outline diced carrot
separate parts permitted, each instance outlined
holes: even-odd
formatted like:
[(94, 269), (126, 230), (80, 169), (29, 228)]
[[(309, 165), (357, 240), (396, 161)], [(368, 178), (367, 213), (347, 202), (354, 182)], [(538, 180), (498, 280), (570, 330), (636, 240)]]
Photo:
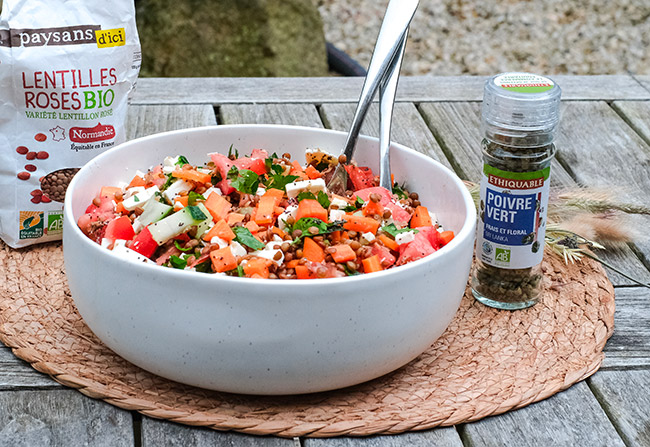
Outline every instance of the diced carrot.
[(339, 243), (341, 240), (341, 232), (342, 231), (338, 230), (331, 233), (330, 236), (331, 241), (335, 243)]
[(249, 259), (243, 267), (244, 273), (247, 277), (268, 278), (270, 273), (269, 270), (269, 266), (274, 262), (270, 260), (265, 258), (255, 256)]
[(398, 251), (399, 246), (395, 240), (384, 234), (382, 234), (378, 236), (378, 238), (383, 244), (383, 245), (391, 250)]
[(238, 222), (242, 222), (245, 217), (243, 214), (232, 212), (234, 213), (229, 213), (226, 218), (228, 225), (232, 227), (233, 226)]
[(351, 215), (345, 215), (344, 218), (346, 221), (343, 227), (348, 230), (355, 231), (363, 233), (369, 232), (375, 235), (379, 227), (379, 222), (373, 218), (361, 216)]
[(287, 235), (286, 232), (285, 232), (278, 227), (277, 226), (273, 226), (271, 229), (274, 234), (277, 235), (284, 240)]
[(127, 187), (128, 188), (140, 186), (144, 186), (147, 184), (146, 183), (143, 178), (137, 175), (135, 175)]
[(205, 173), (192, 169), (177, 169), (172, 172), (172, 176), (176, 178), (182, 179), (204, 184), (211, 183), (211, 174)]
[(455, 236), (454, 232), (452, 231), (444, 231), (439, 233), (440, 237), (442, 240), (444, 245), (448, 244)]
[(305, 174), (307, 175), (309, 179), (314, 179), (321, 178), (321, 174), (314, 166), (310, 165), (305, 169)]
[(383, 270), (380, 260), (378, 255), (374, 255), (369, 257), (362, 260), (363, 270), (364, 268), (364, 273), (368, 273), (375, 272)]
[[(205, 201), (204, 205), (208, 210), (212, 216), (214, 221), (217, 222), (222, 219), (226, 218), (232, 207), (232, 204), (222, 196), (213, 191), (209, 195)], [(228, 223), (232, 225), (229, 221)]]
[(417, 206), (411, 218), (410, 223), (410, 227), (413, 228), (428, 226), (432, 226), (432, 221), (427, 208), (423, 206)]
[(255, 221), (251, 220), (252, 221), (248, 221), (244, 226), (253, 234), (257, 233), (259, 231), (260, 227)]
[[(175, 210), (179, 208), (183, 209), (181, 208), (188, 206), (189, 202), (189, 196), (178, 196), (174, 198), (174, 206)], [(177, 207), (176, 203), (177, 204), (178, 202), (179, 206)]]
[(124, 206), (122, 201), (121, 201), (117, 203), (115, 211), (117, 213), (126, 214), (130, 213), (129, 212)]
[(293, 268), (295, 269), (299, 264), (300, 260), (298, 259), (294, 259), (292, 260), (287, 262), (286, 264), (287, 268)]
[(229, 242), (235, 238), (235, 234), (225, 220), (221, 219), (207, 232), (203, 235), (202, 239), (206, 241), (212, 240), (215, 236), (220, 238)]
[(325, 258), (325, 253), (323, 249), (320, 245), (311, 238), (305, 238), (304, 241), (303, 253), (303, 257), (313, 262), (323, 262)]
[(100, 191), (100, 197), (109, 197), (110, 199), (114, 199), (115, 193), (123, 191), (118, 187), (103, 186)]
[(297, 278), (300, 279), (312, 279), (317, 277), (316, 275), (311, 272), (307, 266), (303, 265), (297, 265), (295, 268)]
[(255, 222), (260, 225), (268, 226), (273, 224), (274, 214), (275, 209), (282, 199), (285, 191), (273, 188), (269, 188), (260, 199), (256, 207)]
[(237, 260), (231, 251), (230, 246), (226, 246), (226, 247), (216, 250), (210, 252), (213, 269), (216, 272), (223, 272), (235, 269), (237, 266)]
[(286, 209), (280, 206), (276, 206), (273, 211), (274, 215), (278, 215), (282, 214), (285, 210)]
[(333, 254), (332, 252), (332, 257), (336, 263), (343, 263), (349, 261), (356, 260), (356, 254), (352, 248), (347, 244), (337, 244), (337, 245), (330, 246), (336, 250)]
[(328, 217), (327, 210), (321, 206), (317, 200), (311, 199), (303, 199), (299, 203), (295, 218), (296, 221), (302, 218), (308, 217), (312, 218), (316, 218), (326, 222), (328, 221)]
[(372, 200), (368, 200), (362, 209), (363, 216), (370, 216), (377, 215), (382, 216), (384, 212), (384, 206), (379, 202), (373, 202)]

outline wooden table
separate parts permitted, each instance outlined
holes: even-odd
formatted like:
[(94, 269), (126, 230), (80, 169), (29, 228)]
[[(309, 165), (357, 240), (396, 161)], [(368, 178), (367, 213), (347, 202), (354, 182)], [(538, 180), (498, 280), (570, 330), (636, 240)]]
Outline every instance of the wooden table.
[[(610, 272), (616, 292), (616, 330), (606, 347), (606, 359), (599, 373), (548, 399), (519, 410), (468, 424), (394, 436), (378, 436), (366, 438), (285, 439), (216, 432), (157, 420), (94, 400), (59, 384), (13, 356), (10, 350), (0, 344), (0, 446), (168, 446), (199, 446), (216, 445), (334, 447), (345, 446), (650, 446), (650, 290)], [(348, 130), (363, 80), (355, 78), (289, 79), (144, 79), (140, 79), (129, 113), (129, 139), (165, 130), (225, 123), (276, 123)], [(563, 111), (557, 159), (553, 167), (554, 185), (619, 186), (625, 199), (650, 205), (650, 76), (556, 76), (563, 90)], [(464, 179), (477, 180), (481, 169), (479, 115), (484, 77), (414, 77), (401, 80), (394, 117), (392, 139), (429, 155), (454, 169)], [(615, 253), (603, 253), (605, 259), (643, 281), (650, 282), (650, 240), (646, 239)], [(369, 114), (362, 133), (378, 136), (376, 106)], [(642, 232), (650, 226), (650, 216), (635, 218), (635, 226)]]

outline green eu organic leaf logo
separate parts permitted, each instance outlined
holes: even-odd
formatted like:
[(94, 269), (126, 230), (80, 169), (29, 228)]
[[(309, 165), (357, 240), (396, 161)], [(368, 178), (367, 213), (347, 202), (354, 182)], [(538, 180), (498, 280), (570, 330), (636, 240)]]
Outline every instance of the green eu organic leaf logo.
[(496, 248), (495, 257), (495, 261), (507, 263), (511, 262), (510, 261), (510, 256), (511, 252), (510, 249)]

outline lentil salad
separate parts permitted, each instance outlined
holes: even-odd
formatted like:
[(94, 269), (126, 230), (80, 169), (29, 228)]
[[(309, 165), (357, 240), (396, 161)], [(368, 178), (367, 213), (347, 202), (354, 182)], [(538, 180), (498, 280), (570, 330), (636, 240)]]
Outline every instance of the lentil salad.
[(337, 164), (347, 161), (318, 150), (307, 152), (306, 166), (291, 158), (290, 154), (270, 154), (262, 149), (253, 149), (250, 155), (241, 157), (232, 147), (228, 154), (210, 153), (210, 161), (201, 166), (191, 164), (184, 156), (168, 157), (146, 172), (138, 172), (129, 183), (103, 187), (76, 223), (89, 238), (122, 256), (171, 268), (242, 277), (278, 279), (308, 279), (342, 277), (390, 269), (427, 256), (448, 243), (455, 235), (441, 228), (434, 214), (421, 204), (417, 193), (395, 183), (392, 192), (378, 186), (378, 179), (370, 168), (348, 164), (349, 187), (343, 196), (327, 191), (326, 185)]

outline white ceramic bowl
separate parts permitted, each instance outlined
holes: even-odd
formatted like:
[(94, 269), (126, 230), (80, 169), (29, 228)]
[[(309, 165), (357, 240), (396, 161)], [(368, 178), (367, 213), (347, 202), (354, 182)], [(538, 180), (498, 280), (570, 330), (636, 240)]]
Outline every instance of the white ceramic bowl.
[[(83, 167), (70, 183), (65, 200), (64, 250), (66, 271), (73, 299), (86, 323), (105, 344), (127, 360), (151, 372), (179, 382), (220, 391), (256, 394), (297, 394), (336, 389), (370, 380), (396, 369), (418, 356), (442, 334), (457, 310), (467, 282), (472, 256), (476, 213), (470, 196), (458, 177), (436, 161), (395, 143), (391, 149), (392, 170), (396, 179), (420, 194), (422, 203), (435, 213), (446, 229), (454, 230), (457, 236), (435, 254), (396, 269), (354, 277), (314, 280), (269, 280), (237, 278), (177, 270), (125, 260), (86, 238), (75, 223), (102, 186), (130, 180), (137, 169), (144, 170), (162, 161), (165, 156), (183, 154), (193, 163), (204, 164), (210, 151), (227, 152), (232, 143), (242, 155), (257, 147), (281, 154), (289, 151), (294, 159), (303, 161), (305, 149), (318, 148), (337, 154), (344, 143), (345, 133), (321, 129), (270, 125), (225, 125), (168, 132), (130, 141), (100, 155)], [(378, 140), (361, 136), (354, 159), (378, 172)]]

